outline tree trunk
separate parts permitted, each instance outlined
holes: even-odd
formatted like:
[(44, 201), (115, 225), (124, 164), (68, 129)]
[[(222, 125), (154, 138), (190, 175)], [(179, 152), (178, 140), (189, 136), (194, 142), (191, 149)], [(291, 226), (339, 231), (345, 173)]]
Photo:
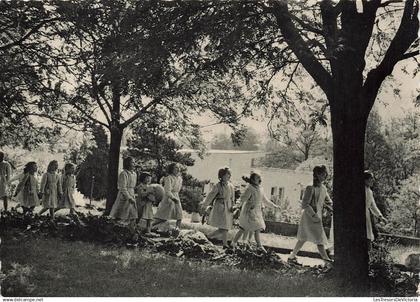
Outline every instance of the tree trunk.
[(368, 253), (366, 233), (365, 191), (363, 174), (364, 168), (364, 140), (367, 117), (360, 112), (356, 113), (355, 103), (351, 104), (350, 99), (340, 103), (344, 106), (332, 108), (332, 124), (334, 155), (334, 176), (333, 180), (334, 202), (334, 230), (335, 252), (335, 268), (341, 280), (347, 282), (346, 286), (352, 286), (355, 290), (353, 295), (366, 295), (369, 286), (368, 277)]
[(120, 149), (122, 138), (123, 130), (118, 127), (112, 127), (110, 133), (111, 137), (110, 138), (110, 145), (108, 161), (107, 197), (106, 203), (106, 207), (104, 215), (109, 215), (112, 207), (115, 201), (118, 191), (117, 187), (118, 177), (119, 161), (120, 153)]

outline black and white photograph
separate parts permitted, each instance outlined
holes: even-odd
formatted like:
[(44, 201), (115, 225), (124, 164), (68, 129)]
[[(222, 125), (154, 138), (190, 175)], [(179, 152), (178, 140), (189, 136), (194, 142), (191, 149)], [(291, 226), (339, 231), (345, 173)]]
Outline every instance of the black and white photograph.
[(155, 297), (179, 299), (183, 297), (260, 298), (277, 297), (283, 300), (334, 298), (370, 299), (374, 301), (418, 301), (420, 294), (420, 91), (419, 0), (0, 0), (0, 284), (2, 301), (48, 301), (56, 298)]

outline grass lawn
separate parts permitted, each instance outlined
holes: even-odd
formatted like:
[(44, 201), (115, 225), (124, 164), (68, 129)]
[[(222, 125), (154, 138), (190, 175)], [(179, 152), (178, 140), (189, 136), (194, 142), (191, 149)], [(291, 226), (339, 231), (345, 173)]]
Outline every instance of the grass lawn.
[[(18, 263), (21, 270), (27, 272), (28, 280), (21, 279), (21, 290), (17, 290), (11, 295), (48, 297), (56, 296), (196, 296), (343, 296), (343, 289), (336, 288), (333, 280), (329, 277), (318, 278), (311, 275), (282, 276), (274, 271), (259, 272), (255, 271), (245, 271), (225, 266), (218, 266), (208, 263), (181, 259), (167, 255), (154, 253), (148, 250), (132, 250), (124, 248), (110, 248), (82, 242), (71, 242), (50, 238), (12, 238), (3, 235), (1, 247), (2, 270), (7, 274), (12, 268), (14, 263)], [(25, 293), (25, 287), (33, 290)]]

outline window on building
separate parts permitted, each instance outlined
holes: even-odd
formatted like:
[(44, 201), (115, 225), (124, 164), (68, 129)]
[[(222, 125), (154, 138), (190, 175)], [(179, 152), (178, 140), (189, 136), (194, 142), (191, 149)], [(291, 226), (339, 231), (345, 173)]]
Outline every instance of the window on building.
[(285, 188), (283, 187), (279, 187), (278, 191), (278, 195), (277, 193), (279, 201), (282, 201), (284, 198)]
[(255, 167), (255, 158), (252, 158), (251, 161), (251, 167)]

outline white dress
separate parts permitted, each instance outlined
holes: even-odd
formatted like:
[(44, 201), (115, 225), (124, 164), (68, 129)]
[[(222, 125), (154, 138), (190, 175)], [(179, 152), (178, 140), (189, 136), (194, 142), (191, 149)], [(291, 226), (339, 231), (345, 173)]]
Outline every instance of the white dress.
[(137, 176), (135, 172), (132, 172), (127, 170), (123, 170), (120, 174), (118, 180), (118, 192), (116, 200), (113, 205), (110, 214), (111, 218), (119, 219), (127, 222), (138, 217), (137, 210), (135, 193), (135, 189), (137, 180)]
[[(303, 211), (299, 225), (298, 230), (297, 236), (298, 240), (303, 241), (308, 241), (318, 245), (323, 245), (328, 246), (329, 243), (324, 230), (322, 220), (322, 215), (324, 203), (331, 203), (331, 200), (324, 185), (316, 186), (311, 186), (306, 187), (304, 196), (302, 202), (302, 207)], [(315, 215), (321, 220), (318, 222), (314, 222), (312, 217)]]
[(242, 206), (239, 219), (239, 226), (246, 231), (251, 231), (264, 230), (266, 226), (263, 218), (262, 207), (263, 204), (269, 206), (273, 205), (267, 198), (263, 192), (263, 190), (261, 187), (252, 185), (250, 184), (242, 195), (241, 200)]
[(8, 162), (4, 161), (1, 161), (3, 162), (0, 162), (0, 198), (7, 197), (8, 195), (8, 187), (9, 181), (11, 177), (11, 166)]
[(230, 230), (233, 224), (233, 218), (232, 207), (234, 203), (234, 186), (230, 183), (223, 184), (219, 182), (215, 185), (213, 187), (210, 193), (206, 197), (202, 204), (203, 207), (206, 207), (212, 204), (212, 209), (209, 215), (208, 224), (219, 229)]
[(162, 201), (161, 201), (155, 214), (155, 219), (170, 220), (170, 219), (181, 220), (182, 218), (182, 207), (181, 202), (174, 202), (171, 198), (176, 198), (180, 201), (179, 194), (182, 187), (182, 179), (180, 176), (168, 175), (163, 180), (164, 185), (165, 195)]
[(42, 194), (42, 204), (44, 208), (57, 208), (58, 204), (58, 197), (62, 195), (62, 191), (61, 178), (58, 174), (48, 172), (43, 174), (41, 181), (40, 189)]
[(40, 203), (38, 196), (39, 188), (38, 182), (34, 175), (29, 174), (22, 174), (18, 185), (16, 189), (17, 195), (17, 200), (22, 207), (37, 207)]
[(367, 234), (367, 238), (372, 241), (374, 240), (374, 237), (370, 213), (371, 211), (374, 216), (378, 217), (382, 216), (382, 214), (379, 209), (378, 209), (374, 199), (372, 190), (368, 187), (365, 187), (366, 210), (366, 222)]
[(63, 196), (62, 197), (59, 202), (58, 208), (68, 208), (72, 209), (75, 208), (74, 192), (75, 190), (76, 184), (76, 180), (74, 175), (67, 175), (63, 174), (61, 179)]

